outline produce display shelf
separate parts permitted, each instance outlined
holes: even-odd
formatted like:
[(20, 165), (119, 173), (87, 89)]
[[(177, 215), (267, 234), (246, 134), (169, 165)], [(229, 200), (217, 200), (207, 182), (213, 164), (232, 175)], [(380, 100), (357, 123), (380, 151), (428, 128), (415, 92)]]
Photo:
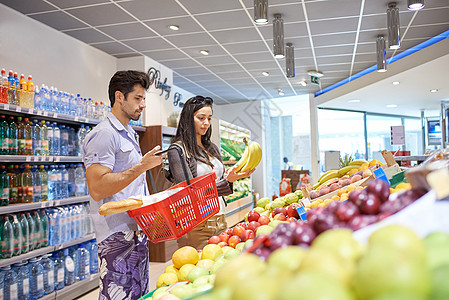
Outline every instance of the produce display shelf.
[(40, 256), (56, 251), (75, 245), (91, 240), (95, 238), (95, 234), (89, 234), (84, 237), (79, 239), (74, 240), (70, 242), (56, 246), (49, 246), (42, 248), (30, 251), (30, 252), (9, 258), (5, 259), (0, 259), (0, 267), (6, 266), (26, 260), (31, 258)]
[(86, 195), (87, 196), (71, 197), (52, 201), (38, 202), (28, 203), (12, 204), (5, 206), (0, 207), (0, 215), (5, 214), (17, 212), (26, 211), (44, 208), (50, 207), (54, 207), (72, 204), (81, 203), (89, 201), (90, 197)]
[(417, 155), (413, 156), (394, 156), (394, 159), (397, 161), (423, 161), (425, 160), (430, 156), (426, 155)]

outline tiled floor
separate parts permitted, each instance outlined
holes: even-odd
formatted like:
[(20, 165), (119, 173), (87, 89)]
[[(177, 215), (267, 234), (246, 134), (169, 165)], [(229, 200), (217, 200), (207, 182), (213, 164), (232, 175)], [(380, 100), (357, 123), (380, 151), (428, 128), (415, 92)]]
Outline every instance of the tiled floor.
[[(150, 265), (150, 286), (149, 290), (151, 291), (155, 289), (156, 287), (156, 282), (159, 275), (163, 273), (166, 267), (172, 264), (171, 260), (167, 261), (169, 262), (163, 263), (155, 263), (151, 262)], [(76, 299), (79, 300), (98, 300), (99, 291), (98, 288)]]

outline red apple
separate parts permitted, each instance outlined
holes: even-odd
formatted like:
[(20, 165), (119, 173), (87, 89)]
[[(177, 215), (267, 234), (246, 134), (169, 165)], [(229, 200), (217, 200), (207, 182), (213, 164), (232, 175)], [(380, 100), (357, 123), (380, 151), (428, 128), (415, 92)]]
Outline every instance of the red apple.
[(293, 217), (288, 217), (287, 220), (289, 223), (293, 222), (297, 222), (297, 219)]
[(259, 225), (268, 225), (270, 223), (270, 219), (267, 217), (268, 216), (262, 215), (257, 222), (261, 224)]
[(208, 240), (208, 244), (217, 244), (222, 241), (221, 240), (218, 236), (213, 236)]
[(249, 224), (249, 222), (244, 222), (239, 224), (242, 225), (245, 229), (246, 230)]
[(275, 208), (272, 213), (272, 217), (274, 217), (276, 215), (281, 213), (284, 214), (285, 217), (287, 214), (287, 209), (284, 207), (277, 207), (279, 208)]
[(241, 242), (241, 240), (239, 236), (234, 235), (229, 238), (228, 243), (230, 247), (235, 248), (236, 245)]
[(220, 234), (219, 235), (218, 237), (220, 238), (221, 242), (223, 242), (227, 243), (228, 239), (229, 239), (229, 235), (225, 232), (224, 232)]
[(246, 230), (242, 233), (241, 240), (243, 242), (247, 241), (249, 239), (254, 239), (255, 235), (254, 231), (247, 229), (249, 230)]
[(229, 228), (225, 230), (225, 233), (228, 234), (229, 237), (233, 235), (233, 229), (231, 228)]
[(256, 221), (251, 221), (253, 222), (250, 222), (247, 228), (248, 229), (253, 231), (256, 232), (257, 228), (262, 225), (260, 223)]
[[(241, 225), (240, 224), (236, 225), (233, 229), (233, 235), (240, 237), (243, 232), (243, 231), (247, 230)], [(228, 242), (229, 244), (229, 239)]]
[(301, 207), (301, 205), (297, 203), (294, 203), (287, 207), (287, 213), (288, 217), (293, 217), (297, 219), (299, 218), (299, 215), (297, 211), (297, 208)]
[(278, 213), (280, 214), (276, 214), (273, 219), (276, 220), (282, 221), (286, 221), (287, 220), (286, 216), (282, 213)]
[(248, 222), (255, 221), (257, 221), (259, 219), (260, 215), (261, 214), (256, 211), (252, 210), (251, 210), (248, 215)]
[(219, 242), (218, 245), (219, 246), (223, 248), (223, 247), (228, 246), (228, 243), (224, 242)]

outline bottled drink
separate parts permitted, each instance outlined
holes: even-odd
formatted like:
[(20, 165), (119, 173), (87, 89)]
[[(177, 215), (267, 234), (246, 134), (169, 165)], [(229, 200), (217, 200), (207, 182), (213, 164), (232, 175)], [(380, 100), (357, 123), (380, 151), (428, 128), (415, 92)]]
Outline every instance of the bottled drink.
[(74, 228), (73, 233), (74, 231), (74, 235), (73, 239), (77, 239), (81, 237), (81, 223), (80, 210), (79, 205), (74, 205), (73, 208), (72, 215), (74, 222), (73, 226)]
[(75, 168), (73, 164), (70, 164), (67, 170), (68, 178), (68, 197), (74, 197), (76, 192), (75, 177)]
[(87, 104), (87, 117), (91, 119), (95, 118), (94, 117), (94, 110), (95, 106), (93, 100), (90, 98), (89, 97)]
[(83, 148), (82, 150), (84, 140), (86, 133), (86, 131), (84, 127), (84, 124), (81, 124), (81, 126), (78, 131), (77, 133), (77, 137), (78, 153), (77, 155), (80, 156), (84, 155), (83, 154)]
[(67, 156), (69, 155), (68, 150), (68, 143), (69, 135), (67, 129), (65, 125), (61, 125), (60, 128), (60, 155), (63, 156)]
[(49, 134), (48, 127), (48, 126), (46, 122), (42, 120), (41, 122), (40, 131), (41, 129), (40, 136), (40, 155), (44, 156), (48, 156), (49, 154), (49, 139), (48, 132)]
[(70, 242), (72, 239), (72, 224), (73, 226), (72, 219), (72, 212), (69, 206), (64, 206), (66, 207), (63, 207), (65, 214), (66, 233), (66, 242)]
[(82, 166), (81, 168), (81, 164), (78, 164), (75, 170), (75, 179), (76, 191), (75, 195), (78, 196), (84, 196), (85, 194), (85, 187), (84, 172)]
[(48, 122), (46, 122), (46, 123), (48, 130), (47, 134), (48, 138), (49, 148), (49, 155), (52, 156), (56, 154), (54, 154), (55, 150), (55, 147), (54, 142), (55, 144), (54, 137), (54, 126)]
[(41, 136), (40, 138), (41, 131), (40, 122), (38, 122), (38, 120), (34, 119), (32, 125), (31, 129), (32, 149), (32, 155), (36, 156), (40, 156), (41, 154)]
[(0, 257), (3, 258), (9, 258), (13, 255), (14, 249), (14, 237), (13, 228), (11, 223), (7, 215), (3, 215), (2, 222), (1, 220), (0, 227), (0, 249), (1, 249), (0, 253)]
[(67, 219), (67, 215), (65, 209), (62, 207), (58, 207), (60, 217), (59, 224), (59, 232), (61, 244), (67, 242), (67, 222), (66, 224)]
[(41, 260), (41, 257), (34, 257), (36, 258), (32, 258), (29, 260), (30, 274), (30, 298), (31, 300), (35, 300), (41, 298), (44, 294), (44, 272)]
[(93, 240), (90, 244), (89, 252), (90, 254), (90, 273), (93, 274), (97, 273), (99, 272), (98, 259), (98, 253), (96, 240)]
[(16, 84), (12, 69), (9, 71), (8, 82), (8, 103), (14, 105), (16, 105)]
[(23, 254), (29, 252), (30, 236), (28, 222), (24, 212), (17, 214), (18, 220), (20, 224), (22, 232), (22, 248), (21, 253)]
[(53, 262), (54, 260), (55, 280), (55, 290), (59, 290), (63, 288), (65, 285), (65, 267), (64, 260), (61, 258), (62, 252), (54, 252), (52, 256)]
[(68, 135), (68, 155), (71, 156), (75, 156), (77, 155), (76, 150), (76, 134), (74, 128), (70, 127), (67, 127)]
[(8, 131), (9, 140), (9, 147), (8, 145), (9, 151), (9, 155), (17, 155), (18, 153), (18, 139), (17, 141), (18, 131), (17, 125), (14, 121), (14, 117), (10, 115), (9, 119), (10, 119)]
[(60, 134), (60, 130), (56, 122), (53, 122), (52, 126), (53, 128), (53, 144), (52, 155), (59, 156), (60, 154), (60, 139), (61, 135)]
[(22, 117), (18, 117), (17, 120), (17, 126), (18, 134), (17, 138), (18, 142), (18, 155), (25, 155), (25, 125), (23, 121), (22, 122)]
[(14, 165), (14, 173), (18, 176), (16, 177), (17, 195), (17, 203), (23, 203), (24, 200), (23, 195), (24, 197), (23, 190), (21, 177), (21, 173), (18, 165)]
[(14, 247), (13, 252), (13, 256), (20, 255), (22, 250), (22, 230), (19, 223), (18, 219), (16, 215), (8, 214), (9, 221), (11, 222), (13, 230), (13, 241)]
[(28, 76), (27, 87), (27, 105), (26, 107), (30, 108), (34, 108), (34, 90), (35, 92), (34, 84), (32, 80), (32, 76), (30, 75)]
[(40, 247), (47, 247), (49, 244), (49, 221), (47, 216), (45, 212), (45, 210), (38, 211), (38, 212), (41, 224), (41, 226), (42, 238), (40, 243)]
[(0, 189), (1, 195), (0, 202), (0, 206), (5, 206), (9, 205), (10, 190), (9, 187), (9, 176), (4, 165), (3, 164), (0, 168)]
[(77, 274), (76, 280), (82, 280), (87, 278), (90, 274), (90, 257), (89, 252), (86, 248), (85, 244), (80, 244), (77, 250), (76, 254), (78, 258), (78, 272), (74, 272)]
[(19, 82), (19, 103), (17, 103), (21, 106), (26, 107), (27, 101), (27, 93), (28, 89), (24, 74), (21, 74)]
[(77, 103), (77, 99), (74, 94), (70, 94), (69, 99), (69, 114), (74, 116), (76, 115)]
[(60, 170), (62, 177), (62, 179), (61, 184), (62, 182), (61, 189), (61, 198), (68, 198), (69, 177), (68, 171), (66, 167), (66, 165), (60, 165)]
[(30, 212), (26, 211), (25, 214), (28, 223), (29, 231), (29, 250), (31, 251), (35, 249), (37, 249), (36, 246), (37, 245), (36, 240), (36, 236), (37, 234), (35, 230), (36, 230), (36, 228), (34, 220), (31, 215)]
[(48, 200), (50, 201), (59, 199), (58, 198), (58, 173), (56, 169), (56, 165), (51, 165), (50, 169), (48, 173)]
[(51, 254), (47, 254), (47, 255), (42, 256), (43, 276), (43, 282), (44, 294), (46, 295), (52, 293), (55, 289), (55, 267), (54, 263), (52, 259), (50, 259)]
[(17, 289), (18, 299), (23, 299), (25, 300), (29, 299), (30, 287), (30, 270), (28, 264), (28, 263), (25, 259), (24, 261), (17, 263), (13, 265), (13, 270), (16, 272), (17, 276)]
[(3, 69), (1, 71), (1, 75), (0, 79), (1, 83), (0, 99), (0, 103), (4, 103), (7, 104), (8, 102), (8, 78), (6, 75), (6, 71), (7, 70)]
[(57, 199), (61, 199), (64, 198), (63, 195), (63, 187), (62, 172), (61, 165), (55, 165), (55, 168), (57, 176)]
[(0, 269), (4, 274), (4, 291), (3, 296), (4, 294), (4, 300), (7, 300), (18, 299), (18, 292), (17, 273), (12, 269), (10, 265), (1, 268)]
[(33, 186), (34, 188), (33, 179), (33, 175), (30, 168), (30, 165), (26, 164), (28, 165), (25, 165), (25, 168), (21, 175), (22, 176), (21, 181), (22, 185), (23, 201), (22, 203), (32, 203), (33, 201), (34, 195)]
[(86, 203), (82, 204), (84, 207), (85, 212), (86, 234), (89, 234), (94, 233), (94, 227), (92, 219), (90, 213), (90, 208), (89, 203)]
[(39, 170), (38, 166), (34, 165), (31, 168), (32, 175), (33, 181), (33, 202), (40, 202), (41, 200), (41, 189), (42, 191), (41, 184), (41, 174)]
[(12, 165), (11, 164), (8, 168), (9, 187), (9, 191), (10, 195), (9, 198), (9, 202), (10, 204), (14, 204), (19, 203), (18, 200), (18, 184), (19, 186), (18, 176), (14, 170), (14, 166)]
[(15, 101), (14, 105), (20, 105), (19, 94), (20, 96), (20, 81), (17, 72), (14, 72), (14, 77), (15, 83), (14, 92), (15, 96), (14, 97)]
[(25, 155), (33, 155), (33, 147), (32, 132), (32, 128), (31, 123), (28, 118), (24, 118), (24, 128), (25, 148)]
[(41, 187), (41, 201), (48, 201), (48, 179), (47, 172), (43, 164), (39, 168)]
[(76, 262), (73, 248), (65, 248), (63, 251), (64, 260), (65, 272), (65, 286), (70, 285), (74, 283), (75, 281), (75, 268)]
[(60, 231), (59, 227), (60, 219), (59, 210), (56, 208), (50, 208), (46, 210), (46, 212), (49, 222), (49, 245), (53, 246), (57, 246), (61, 243), (60, 238)]
[(33, 98), (34, 108), (39, 109), (41, 109), (41, 93), (39, 88), (36, 84), (34, 91), (34, 95)]
[(80, 95), (81, 94), (77, 94), (76, 99), (76, 116), (83, 116), (83, 100)]
[(7, 155), (9, 151), (8, 150), (9, 143), (8, 134), (8, 123), (7, 123), (5, 115), (1, 115), (0, 118), (0, 154), (3, 155)]
[(86, 224), (87, 214), (86, 207), (82, 204), (79, 205), (80, 217), (80, 237), (84, 237), (86, 234)]
[(70, 109), (69, 104), (70, 106), (69, 98), (69, 94), (65, 92), (61, 92), (61, 99), (62, 107), (61, 112), (65, 114), (69, 114)]
[(38, 212), (36, 211), (32, 211), (31, 214), (33, 220), (35, 225), (35, 249), (37, 249), (41, 247), (41, 244), (43, 244), (44, 233), (42, 229), (42, 225), (40, 217)]

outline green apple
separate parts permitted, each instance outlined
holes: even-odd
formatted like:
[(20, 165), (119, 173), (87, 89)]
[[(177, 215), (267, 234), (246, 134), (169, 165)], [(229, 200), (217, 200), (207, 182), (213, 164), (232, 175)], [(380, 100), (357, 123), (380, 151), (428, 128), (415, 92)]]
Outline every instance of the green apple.
[(269, 266), (275, 266), (281, 269), (285, 270), (294, 271), (298, 270), (307, 252), (305, 249), (295, 246), (289, 246), (284, 248), (280, 248), (271, 253), (267, 261)]
[(233, 249), (229, 250), (229, 251), (225, 253), (224, 257), (229, 260), (230, 259), (235, 257), (241, 254), (241, 251), (240, 251), (236, 249)]
[(164, 295), (169, 294), (169, 292), (167, 292), (167, 289), (170, 287), (168, 286), (163, 286), (165, 287), (161, 287), (155, 290), (152, 296), (152, 299), (156, 300), (163, 296)]
[(262, 198), (258, 200), (256, 205), (258, 206), (256, 207), (264, 208), (265, 208), (265, 207), (269, 202), (270, 204), (270, 199), (267, 197), (263, 197), (265, 198)]
[(283, 222), (279, 220), (275, 220), (271, 221), (268, 225), (269, 226), (273, 228), (274, 228), (281, 223)]
[(221, 260), (215, 262), (213, 266), (211, 267), (210, 274), (216, 274), (217, 270), (218, 270), (222, 267), (227, 264), (228, 261), (224, 258), (223, 259), (219, 259)]
[(259, 214), (263, 212), (264, 211), (265, 211), (264, 207), (266, 206), (261, 207), (257, 206), (259, 207), (255, 207), (253, 210), (259, 213)]
[(432, 293), (430, 298), (433, 299), (438, 300), (449, 299), (449, 287), (448, 283), (449, 275), (449, 264), (445, 264), (439, 266), (432, 270), (432, 282), (433, 286)]
[(209, 270), (206, 269), (202, 267), (197, 266), (191, 270), (188, 275), (187, 278), (190, 282), (194, 282), (197, 278), (204, 276), (209, 275)]
[(224, 246), (226, 247), (222, 247), (222, 250), (223, 254), (227, 254), (225, 253), (229, 251), (229, 250), (233, 250), (235, 249), (229, 246)]
[(170, 292), (172, 294), (182, 299), (185, 298), (189, 297), (197, 293), (196, 289), (195, 289), (191, 283), (183, 285), (179, 284), (174, 287), (173, 288)]
[(275, 299), (280, 290), (281, 286), (278, 281), (269, 276), (265, 273), (263, 273), (258, 276), (251, 277), (245, 280), (244, 284), (240, 284), (234, 289), (232, 297), (233, 300), (252, 300), (271, 299)]
[(358, 260), (364, 251), (364, 246), (357, 241), (353, 237), (353, 231), (349, 229), (339, 228), (325, 231), (316, 237), (311, 246), (312, 249), (320, 249), (329, 250), (340, 256), (345, 259), (350, 260), (354, 262)]
[(205, 276), (198, 277), (193, 283), (193, 287), (196, 288), (200, 287), (201, 286), (209, 283), (209, 275), (205, 275)]
[(205, 284), (200, 286), (196, 288), (196, 293), (200, 293), (206, 291), (211, 290), (213, 289), (213, 285), (209, 283), (207, 283)]
[(209, 272), (214, 263), (214, 261), (209, 259), (201, 259), (201, 261), (200, 259), (196, 265), (198, 267), (202, 267), (208, 270)]
[(235, 250), (239, 250), (237, 251), (242, 252), (245, 247), (246, 243), (247, 242), (240, 242), (242, 243), (238, 243), (235, 247)]
[(429, 235), (423, 240), (427, 251), (427, 262), (430, 269), (433, 269), (441, 265), (449, 264), (449, 235), (445, 233), (441, 232), (436, 232)]
[(263, 225), (259, 226), (256, 232), (256, 236), (261, 235), (267, 235), (271, 233), (271, 232), (274, 228), (268, 225)]

